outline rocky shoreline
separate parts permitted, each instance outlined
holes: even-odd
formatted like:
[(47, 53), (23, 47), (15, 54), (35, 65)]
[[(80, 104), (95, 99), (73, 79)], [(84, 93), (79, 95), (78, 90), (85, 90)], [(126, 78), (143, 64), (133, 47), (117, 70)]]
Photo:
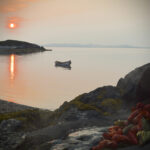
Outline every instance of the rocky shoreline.
[[(123, 78), (120, 79), (116, 87), (111, 86), (107, 86), (98, 88), (91, 92), (82, 94), (69, 102), (64, 102), (64, 104), (54, 111), (45, 110), (12, 103), (0, 100), (0, 150), (65, 150), (90, 150), (92, 146), (98, 142), (102, 134), (107, 127), (112, 125), (115, 120), (122, 119), (126, 119), (130, 111), (131, 107), (135, 105), (138, 101), (146, 104), (150, 102), (150, 64), (147, 64), (132, 71)], [(135, 146), (131, 147), (123, 148), (122, 150), (142, 150), (146, 150), (150, 149), (150, 143), (144, 147)]]
[(0, 100), (0, 114), (4, 113), (8, 113), (15, 112), (28, 109), (35, 109), (37, 108), (29, 106), (18, 104), (11, 102), (3, 100)]

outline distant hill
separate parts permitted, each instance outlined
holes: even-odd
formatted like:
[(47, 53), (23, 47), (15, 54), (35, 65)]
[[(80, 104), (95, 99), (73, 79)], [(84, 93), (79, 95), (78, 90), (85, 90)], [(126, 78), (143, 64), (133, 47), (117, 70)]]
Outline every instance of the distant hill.
[(150, 48), (148, 47), (141, 47), (129, 45), (106, 45), (92, 44), (87, 44), (73, 43), (52, 43), (48, 44), (45, 44), (45, 46), (50, 47), (74, 47), (89, 48)]
[(45, 48), (36, 44), (31, 43), (23, 41), (11, 40), (7, 40), (5, 41), (0, 41), (0, 54), (13, 54), (11, 53), (18, 54), (23, 54), (37, 52), (41, 52), (46, 50)]

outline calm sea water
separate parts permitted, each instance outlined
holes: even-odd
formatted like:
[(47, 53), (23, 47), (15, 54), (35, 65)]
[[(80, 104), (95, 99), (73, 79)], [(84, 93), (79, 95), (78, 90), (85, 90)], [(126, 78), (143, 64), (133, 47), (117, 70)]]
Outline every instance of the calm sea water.
[[(47, 52), (25, 55), (17, 56), (18, 55), (0, 56), (0, 99), (4, 99), (10, 101), (22, 104), (44, 108), (55, 109), (61, 105), (65, 101), (69, 101), (80, 94), (91, 91), (98, 87), (106, 85), (116, 85), (120, 77), (123, 77), (129, 72), (135, 68), (143, 65), (150, 62), (150, 49), (146, 49), (110, 48), (51, 48), (54, 50), (51, 52), (47, 51)], [(64, 61), (68, 60), (72, 60), (72, 65), (71, 71), (63, 68), (55, 67), (54, 62), (57, 60)]]

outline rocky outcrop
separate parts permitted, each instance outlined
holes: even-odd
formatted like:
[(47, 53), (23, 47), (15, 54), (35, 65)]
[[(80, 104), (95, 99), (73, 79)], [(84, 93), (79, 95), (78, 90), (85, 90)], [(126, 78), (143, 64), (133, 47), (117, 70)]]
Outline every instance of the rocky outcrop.
[[(117, 88), (119, 88), (122, 92), (123, 96), (122, 97), (130, 104), (134, 105), (136, 101), (143, 101), (147, 98), (149, 97), (145, 96), (150, 94), (145, 94), (150, 92), (147, 91), (150, 91), (150, 78), (149, 73), (150, 67), (150, 63), (143, 66), (137, 68), (129, 73), (123, 78), (120, 79), (117, 84)], [(140, 95), (145, 95), (141, 97)]]
[(37, 109), (34, 107), (24, 105), (18, 104), (11, 102), (3, 100), (0, 100), (0, 114), (4, 113), (15, 112), (28, 109)]
[(64, 102), (64, 104), (58, 109), (54, 111), (51, 117), (51, 120), (52, 124), (62, 123), (64, 122), (82, 120), (88, 120), (91, 118), (99, 120), (104, 120), (108, 118), (109, 120), (113, 122), (115, 120), (119, 117), (121, 119), (125, 119), (128, 115), (131, 107), (135, 105), (138, 102), (150, 103), (150, 86), (149, 88), (150, 83), (150, 64), (147, 64), (134, 70), (125, 76), (125, 78), (120, 79), (116, 87), (110, 86), (106, 86), (98, 88), (88, 93), (85, 93), (77, 97), (69, 102)]
[(139, 83), (137, 87), (136, 94), (138, 100), (140, 101), (145, 100), (149, 100), (150, 102), (150, 66), (143, 74), (140, 80), (139, 79)]
[[(51, 112), (47, 110), (37, 109), (27, 109), (26, 107), (26, 109), (14, 112), (4, 113), (0, 113), (0, 150), (16, 150), (16, 148), (20, 146), (25, 141), (27, 133), (32, 131), (37, 130), (44, 127), (49, 125), (50, 123), (49, 119)], [(22, 150), (22, 149), (23, 148), (19, 149)]]
[[(99, 119), (101, 120), (105, 118), (110, 118), (110, 120), (115, 120), (116, 118), (116, 114), (118, 115), (123, 113), (126, 114), (128, 114), (128, 110), (125, 110), (123, 108), (124, 104), (124, 100), (122, 98), (122, 92), (119, 88), (111, 86), (103, 86), (105, 87), (98, 88), (93, 91), (89, 92), (90, 93), (85, 93), (77, 97), (69, 102), (64, 102), (64, 104), (58, 109), (54, 112), (54, 118), (56, 118), (57, 122), (74, 121), (82, 119), (86, 119), (84, 120), (91, 118)], [(124, 116), (121, 117), (125, 117), (125, 115)]]
[(0, 124), (0, 149), (3, 150), (8, 150), (17, 148), (20, 144), (22, 144), (25, 138), (25, 134), (21, 132), (17, 132), (19, 128), (20, 128), (22, 124), (21, 121), (14, 119), (10, 119), (6, 120), (3, 120)]
[(14, 131), (21, 126), (21, 121), (14, 119), (9, 119), (7, 120), (3, 120), (0, 125), (0, 130), (4, 130), (9, 132), (13, 132)]
[(77, 97), (69, 102), (64, 102), (64, 104), (58, 109), (54, 112), (54, 114), (53, 118), (57, 122), (73, 121), (83, 119), (95, 118), (98, 119), (106, 118), (110, 118), (110, 120), (115, 120), (119, 115), (121, 118), (125, 118), (128, 115), (130, 108), (136, 104), (138, 102), (150, 102), (150, 64), (148, 64), (141, 67), (137, 68), (125, 76), (125, 78), (121, 78), (118, 83), (116, 87), (112, 86), (106, 86), (98, 88), (88, 93), (85, 93)]
[(22, 41), (12, 40), (8, 40), (4, 41), (0, 41), (0, 54), (24, 54), (38, 52), (42, 52), (46, 50), (44, 47), (31, 43), (26, 42)]

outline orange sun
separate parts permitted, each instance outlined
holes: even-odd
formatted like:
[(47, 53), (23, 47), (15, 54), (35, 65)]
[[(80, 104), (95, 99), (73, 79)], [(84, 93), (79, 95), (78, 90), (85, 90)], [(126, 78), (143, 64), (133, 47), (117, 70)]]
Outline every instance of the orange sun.
[(10, 29), (13, 29), (17, 26), (13, 23), (10, 23), (9, 26)]

